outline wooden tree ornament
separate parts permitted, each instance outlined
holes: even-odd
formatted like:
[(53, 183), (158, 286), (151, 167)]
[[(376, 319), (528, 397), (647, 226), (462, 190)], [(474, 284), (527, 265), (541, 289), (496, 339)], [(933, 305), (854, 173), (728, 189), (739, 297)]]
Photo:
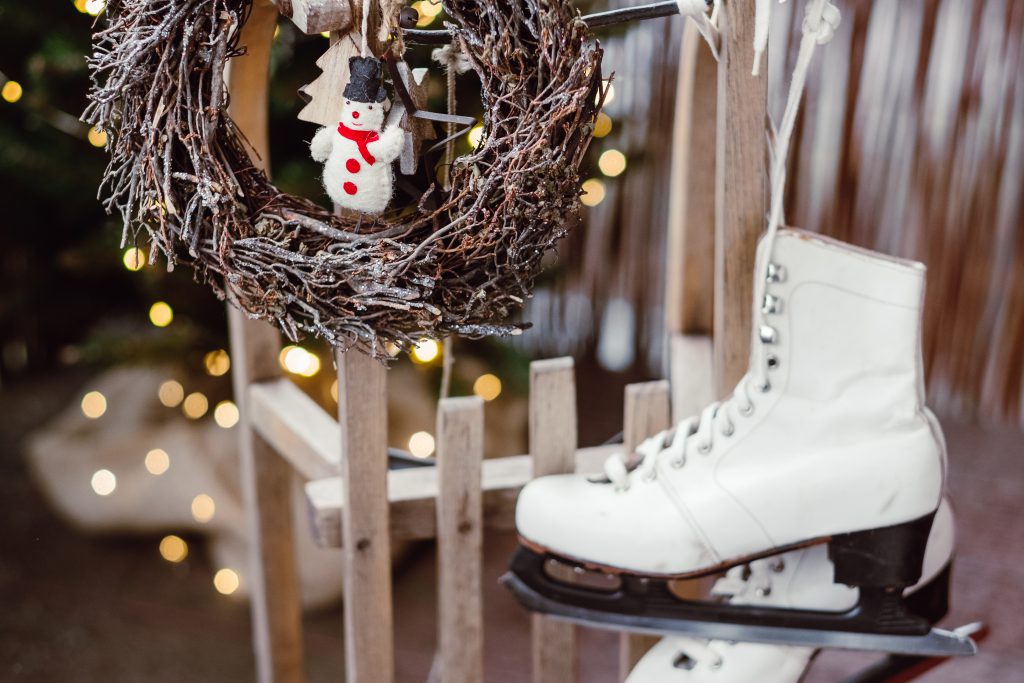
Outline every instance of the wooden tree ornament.
[(354, 14), (350, 3), (346, 0), (275, 0), (281, 15), (289, 18), (303, 32), (310, 35), (331, 31), (342, 31), (352, 26)]
[(342, 93), (345, 84), (349, 79), (349, 59), (360, 55), (361, 36), (356, 31), (340, 36), (316, 62), (323, 74), (299, 90), (300, 95), (309, 102), (298, 114), (297, 119), (323, 126), (337, 126), (344, 98)]

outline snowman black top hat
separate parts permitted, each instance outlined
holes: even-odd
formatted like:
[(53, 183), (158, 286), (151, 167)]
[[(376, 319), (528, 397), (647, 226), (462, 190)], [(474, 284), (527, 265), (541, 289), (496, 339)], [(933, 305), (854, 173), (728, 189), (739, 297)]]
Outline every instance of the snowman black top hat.
[(358, 56), (349, 58), (350, 78), (343, 92), (343, 96), (347, 99), (365, 103), (383, 102), (386, 98), (386, 92), (383, 86), (383, 67), (381, 61), (373, 57), (363, 57)]

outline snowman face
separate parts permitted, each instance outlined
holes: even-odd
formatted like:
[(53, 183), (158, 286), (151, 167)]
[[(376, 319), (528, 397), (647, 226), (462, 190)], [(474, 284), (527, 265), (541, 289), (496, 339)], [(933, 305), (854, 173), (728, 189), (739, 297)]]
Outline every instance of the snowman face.
[(341, 122), (349, 128), (357, 130), (379, 130), (384, 120), (384, 102), (365, 103), (346, 99), (342, 108), (341, 117)]

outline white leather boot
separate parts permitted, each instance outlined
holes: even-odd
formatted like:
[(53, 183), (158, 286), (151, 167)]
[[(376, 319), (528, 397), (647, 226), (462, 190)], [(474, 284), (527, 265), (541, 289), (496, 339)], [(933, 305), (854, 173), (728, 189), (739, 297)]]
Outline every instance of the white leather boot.
[[(625, 683), (799, 683), (817, 650), (810, 647), (785, 646), (679, 637), (665, 637), (640, 659)], [(832, 582), (833, 567), (824, 545), (819, 545), (786, 553), (771, 559), (753, 561), (749, 566), (736, 567), (714, 585), (713, 594), (729, 596), (730, 604), (772, 606), (784, 608), (841, 611), (849, 609), (857, 602), (857, 590)], [(950, 505), (944, 500), (937, 513), (928, 539), (921, 580), (905, 592), (922, 599), (922, 609), (933, 622), (939, 620), (945, 612), (950, 567), (954, 546), (954, 522)]]
[(917, 581), (931, 517), (939, 504), (944, 478), (944, 455), (937, 429), (925, 414), (920, 346), (925, 267), (919, 263), (896, 259), (803, 231), (781, 229), (775, 237), (769, 265), (763, 240), (756, 273), (768, 273), (756, 307), (750, 369), (728, 400), (708, 406), (702, 413), (641, 446), (642, 464), (628, 472), (621, 458), (610, 459), (604, 480), (571, 474), (542, 477), (529, 483), (520, 494), (516, 512), (517, 528), (524, 545), (533, 550), (610, 571), (659, 577), (698, 575), (809, 544), (830, 541), (838, 581), (863, 586), (905, 587)]

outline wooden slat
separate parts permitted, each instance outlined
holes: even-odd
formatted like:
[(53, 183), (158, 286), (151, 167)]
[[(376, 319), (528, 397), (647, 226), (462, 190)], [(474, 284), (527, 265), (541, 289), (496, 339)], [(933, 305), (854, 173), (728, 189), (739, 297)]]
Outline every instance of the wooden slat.
[(312, 35), (330, 31), (341, 31), (353, 25), (353, 13), (349, 0), (277, 0), (277, 4), (283, 16), (290, 18), (300, 30), (307, 34)]
[[(391, 537), (393, 541), (430, 539), (436, 537), (435, 505), (439, 490), (437, 468), (430, 466), (390, 471), (388, 475), (388, 495), (390, 502)], [(487, 528), (506, 530), (514, 528), (515, 499), (519, 491), (532, 477), (533, 468), (531, 455), (519, 455), (484, 460), (482, 467), (482, 479), (484, 522)], [(341, 515), (344, 499), (340, 476), (307, 482), (305, 488), (313, 534), (318, 544), (325, 547), (340, 547), (342, 543)], [(614, 452), (622, 448), (618, 445), (579, 449), (575, 456), (575, 472), (600, 473), (605, 459)]]
[[(239, 432), (241, 468), (241, 485), (251, 538), (249, 566), (243, 577), (250, 586), (252, 622), (257, 678), (262, 683), (298, 682), (304, 680), (301, 619), (290, 500), (293, 471), (266, 442), (253, 433), (253, 422), (247, 390), (250, 383), (275, 379), (280, 373), (277, 361), (280, 344), (279, 333), (267, 323), (251, 320), (234, 307), (228, 306), (234, 395), (240, 410)], [(251, 144), (255, 165), (266, 170), (268, 163), (267, 103), (270, 48), (277, 19), (277, 11), (268, 1), (254, 2), (252, 12), (240, 36), (240, 44), (246, 48), (246, 54), (231, 60), (226, 77), (231, 98), (230, 115)]]
[[(573, 472), (577, 442), (577, 418), (573, 361), (570, 357), (531, 362), (529, 409), (529, 444), (533, 462), (534, 476)], [(533, 683), (571, 683), (577, 679), (575, 626), (535, 613), (532, 617), (533, 657)]]
[[(664, 380), (627, 385), (625, 392), (624, 421), (624, 448), (627, 453), (635, 450), (643, 440), (671, 426), (670, 411), (670, 391), (668, 382)], [(620, 654), (620, 680), (624, 680), (640, 658), (659, 640), (659, 636), (628, 634), (622, 633), (619, 640)]]
[(260, 436), (306, 480), (315, 480), (338, 475), (340, 465), (341, 443), (339, 423), (325, 411), (308, 395), (287, 379), (279, 379), (274, 381), (255, 384), (249, 387), (250, 411), (253, 427)]
[(481, 467), (483, 455), (483, 400), (477, 397), (446, 398), (439, 403), (437, 421), (439, 495), (437, 499), (438, 607), (440, 662), (440, 680), (444, 683), (483, 683), (483, 619), (482, 576), (483, 514), (481, 487)]
[(716, 393), (721, 396), (729, 392), (747, 369), (751, 314), (752, 288), (756, 243), (765, 223), (767, 173), (765, 161), (765, 130), (767, 83), (767, 55), (764, 56), (760, 76), (751, 76), (753, 62), (754, 0), (725, 0), (718, 6), (721, 39), (718, 83), (716, 184), (715, 285), (714, 345)]
[(677, 88), (672, 165), (672, 186), (675, 190), (670, 196), (666, 280), (666, 327), (671, 334), (711, 334), (713, 323), (714, 273), (716, 117), (717, 62), (692, 21), (687, 21), (681, 48)]
[(339, 421), (341, 429), (341, 487), (346, 504), (342, 513), (343, 536), (353, 541), (344, 545), (344, 613), (346, 656), (346, 680), (390, 683), (394, 680), (392, 596), (387, 478), (387, 432), (386, 369), (377, 361), (357, 350), (337, 354), (339, 393)]
[(672, 419), (674, 423), (694, 415), (698, 415), (715, 397), (713, 378), (713, 344), (710, 336), (678, 334), (672, 334), (669, 339), (670, 351), (670, 368)]

